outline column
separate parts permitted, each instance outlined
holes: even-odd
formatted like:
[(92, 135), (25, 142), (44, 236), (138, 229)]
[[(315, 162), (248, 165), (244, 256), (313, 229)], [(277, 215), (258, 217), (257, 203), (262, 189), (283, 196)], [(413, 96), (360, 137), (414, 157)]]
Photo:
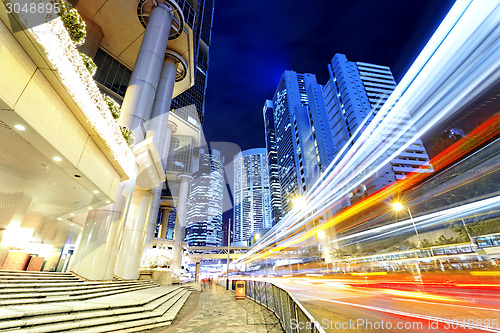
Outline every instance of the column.
[[(122, 106), (122, 115), (119, 122), (133, 130), (137, 142), (142, 141), (145, 135), (144, 125), (145, 119), (149, 119), (160, 75), (172, 22), (172, 16), (170, 8), (163, 4), (159, 4), (151, 13), (127, 91)], [(130, 179), (121, 183), (116, 196), (114, 204), (96, 210), (89, 213), (82, 235), (82, 240), (76, 252), (74, 261), (70, 270), (91, 280), (101, 280), (112, 279), (114, 274), (116, 261), (122, 240), (125, 223), (135, 184), (135, 176)]]
[(167, 43), (171, 29), (172, 17), (171, 10), (164, 4), (161, 3), (152, 10), (148, 23), (131, 78), (125, 96), (122, 106), (122, 114), (119, 120), (120, 124), (127, 126), (134, 132), (136, 142), (142, 141), (145, 137), (145, 123), (150, 117), (155, 96), (167, 47)]
[(196, 261), (195, 277), (195, 282), (199, 282), (200, 281), (199, 277), (200, 267), (200, 261)]
[(163, 63), (163, 67), (156, 95), (154, 101), (151, 117), (148, 122), (147, 129), (146, 138), (153, 137), (153, 140), (158, 153), (163, 163), (163, 160), (169, 152), (165, 150), (166, 142), (171, 140), (170, 139), (172, 132), (167, 133), (169, 112), (175, 84), (177, 68), (175, 59), (168, 55), (166, 55)]
[(140, 262), (146, 241), (147, 227), (150, 217), (153, 212), (151, 208), (154, 195), (151, 190), (143, 190), (135, 189), (133, 193), (131, 204), (128, 212), (121, 245), (115, 268), (115, 275), (125, 279), (139, 279)]
[(115, 203), (89, 212), (86, 221), (82, 234), (82, 238), (75, 254), (70, 270), (90, 280), (108, 280), (113, 278), (115, 265), (122, 238), (125, 222), (135, 184), (135, 175), (134, 177), (120, 184), (116, 198)]
[(167, 235), (168, 225), (169, 214), (174, 210), (170, 207), (161, 207), (162, 210), (161, 227), (157, 238), (166, 239)]
[(185, 228), (187, 220), (187, 205), (189, 190), (189, 185), (194, 179), (189, 175), (185, 174), (181, 174), (177, 176), (180, 181), (180, 187), (178, 200), (176, 210), (177, 208), (177, 218), (175, 223), (174, 240), (173, 254), (172, 263), (172, 270), (175, 272), (181, 269), (182, 242), (184, 241), (185, 232)]

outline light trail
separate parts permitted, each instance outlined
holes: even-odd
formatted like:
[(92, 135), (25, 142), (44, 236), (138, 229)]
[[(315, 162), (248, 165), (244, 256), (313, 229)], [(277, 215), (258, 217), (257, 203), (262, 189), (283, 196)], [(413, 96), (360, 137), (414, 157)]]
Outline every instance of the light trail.
[[(454, 321), (446, 318), (438, 317), (413, 313), (402, 311), (373, 306), (364, 305), (360, 304), (329, 299), (323, 298), (314, 297), (315, 301), (316, 300), (354, 307), (362, 308), (374, 311), (386, 313), (394, 315), (401, 316), (409, 318), (415, 318), (420, 319), (431, 322), (438, 322), (447, 325)], [(468, 329), (475, 329), (490, 332), (500, 332), (500, 330), (495, 328), (477, 324), (472, 323)], [(311, 297), (311, 295), (295, 293), (293, 294), (299, 296)], [(458, 326), (463, 322), (457, 321)]]
[[(265, 249), (285, 240), (277, 249), (288, 247), (311, 236), (310, 232), (303, 236), (288, 239), (290, 234), (304, 228), (311, 220), (320, 216), (324, 209), (336, 203), (398, 155), (414, 141), (433, 127), (445, 121), (478, 96), (486, 89), (492, 86), (500, 80), (500, 47), (497, 39), (500, 34), (500, 7), (496, 2), (472, 1), (458, 1), (450, 11), (438, 29), (388, 100), (370, 123), (347, 151), (348, 144), (343, 149), (346, 155), (339, 154), (339, 158), (334, 161), (322, 177), (307, 194), (308, 202), (307, 208), (302, 210), (294, 209), (264, 238), (250, 251), (238, 260), (239, 262), (256, 260), (266, 255)], [(411, 114), (411, 122), (403, 120), (408, 113)], [(324, 223), (320, 228), (325, 229), (334, 222)], [(413, 128), (413, 123), (422, 129), (416, 132)], [(363, 203), (358, 209), (366, 208), (368, 203)], [(392, 154), (383, 155), (391, 149)]]

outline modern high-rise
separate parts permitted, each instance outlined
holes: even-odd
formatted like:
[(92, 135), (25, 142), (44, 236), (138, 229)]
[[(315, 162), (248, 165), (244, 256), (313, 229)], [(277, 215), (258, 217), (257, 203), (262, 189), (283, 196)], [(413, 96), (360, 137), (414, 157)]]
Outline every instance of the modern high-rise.
[[(362, 124), (366, 127), (388, 99), (396, 87), (396, 83), (389, 67), (361, 62), (348, 61), (344, 54), (335, 54), (328, 66), (330, 77), (323, 90), (327, 114), (334, 145), (338, 152), (348, 141)], [(360, 200), (353, 197), (365, 197), (375, 192), (397, 180), (405, 178), (406, 174), (417, 171), (417, 169), (429, 163), (429, 159), (421, 140), (417, 139), (397, 157), (375, 175), (350, 194), (351, 200)], [(417, 132), (414, 127), (410, 127), (410, 131), (399, 140), (403, 143)], [(410, 122), (411, 120), (408, 114), (401, 114), (401, 122)], [(428, 172), (433, 169), (430, 167), (418, 170), (418, 172)], [(385, 154), (390, 154), (389, 150)]]
[(322, 91), (322, 86), (317, 83), (315, 75), (311, 74), (300, 74), (293, 71), (284, 71), (273, 99), (277, 160), (281, 189), (283, 214), (288, 212), (292, 207), (294, 197), (303, 195), (332, 161), (335, 151), (324, 103)]
[(193, 174), (194, 179), (191, 185), (191, 189), (189, 197), (189, 202), (190, 208), (188, 212), (188, 221), (186, 231), (186, 238), (189, 246), (221, 246), (222, 240), (222, 219), (224, 184), (224, 158), (219, 150), (213, 149), (200, 149), (199, 162), (199, 170)]
[(267, 150), (264, 148), (256, 148), (243, 151), (234, 156), (234, 183), (233, 236), (233, 242), (247, 241), (254, 234), (262, 230), (272, 228), (272, 216), (269, 169), (267, 158)]
[(276, 224), (281, 220), (282, 214), (282, 207), (281, 190), (279, 178), (279, 168), (277, 162), (276, 141), (274, 119), (274, 108), (271, 100), (266, 100), (263, 109), (264, 122), (266, 135), (266, 145), (269, 175), (269, 184), (271, 199), (272, 225)]

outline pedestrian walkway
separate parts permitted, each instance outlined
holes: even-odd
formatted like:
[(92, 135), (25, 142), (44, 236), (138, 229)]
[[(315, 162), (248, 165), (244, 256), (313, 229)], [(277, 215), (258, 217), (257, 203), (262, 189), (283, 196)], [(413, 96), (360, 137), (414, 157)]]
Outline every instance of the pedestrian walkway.
[(249, 299), (239, 300), (235, 300), (234, 292), (226, 290), (218, 285), (212, 284), (209, 288), (204, 288), (202, 293), (193, 292), (185, 304), (172, 324), (169, 328), (157, 329), (146, 331), (150, 333), (249, 333), (279, 333), (283, 332), (280, 324), (276, 316), (266, 308)]

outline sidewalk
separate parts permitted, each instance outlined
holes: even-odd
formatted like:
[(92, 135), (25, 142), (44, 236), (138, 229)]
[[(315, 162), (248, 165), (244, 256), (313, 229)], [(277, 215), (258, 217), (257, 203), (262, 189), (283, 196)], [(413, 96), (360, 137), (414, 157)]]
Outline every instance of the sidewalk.
[(248, 299), (235, 301), (234, 292), (228, 291), (221, 287), (213, 284), (211, 288), (204, 289), (201, 293), (197, 292), (193, 292), (170, 327), (161, 329), (150, 330), (149, 333), (248, 333), (279, 333), (283, 332), (280, 323), (274, 314), (266, 308)]

